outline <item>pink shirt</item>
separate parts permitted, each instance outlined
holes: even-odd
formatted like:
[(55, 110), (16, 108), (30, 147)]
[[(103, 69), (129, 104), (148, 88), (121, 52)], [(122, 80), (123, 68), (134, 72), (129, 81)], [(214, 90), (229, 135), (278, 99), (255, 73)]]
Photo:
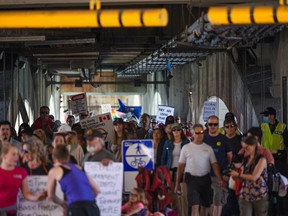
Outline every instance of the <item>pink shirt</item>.
[(141, 208), (139, 209), (144, 209), (145, 207), (143, 203), (141, 202), (139, 202), (133, 205), (130, 205), (128, 201), (127, 203), (125, 203), (122, 207), (122, 213), (129, 213), (135, 210)]
[(22, 186), (22, 182), (27, 176), (28, 175), (25, 169), (21, 167), (16, 167), (12, 170), (5, 170), (0, 167), (0, 208), (8, 207), (12, 205), (16, 204), (17, 196), (19, 190)]
[[(273, 164), (275, 163), (274, 160), (272, 153), (271, 154), (270, 150), (267, 149), (260, 145), (258, 145), (258, 148), (257, 153), (263, 155), (267, 161), (267, 164)], [(243, 148), (237, 153), (240, 154), (244, 154), (244, 157), (247, 157), (248, 155), (248, 154)]]

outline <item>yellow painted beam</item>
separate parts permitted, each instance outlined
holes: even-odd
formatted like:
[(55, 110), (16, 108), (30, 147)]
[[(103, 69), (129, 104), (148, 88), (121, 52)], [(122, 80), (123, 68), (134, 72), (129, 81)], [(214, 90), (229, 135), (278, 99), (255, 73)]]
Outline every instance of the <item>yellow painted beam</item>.
[(0, 11), (0, 28), (87, 28), (110, 27), (163, 27), (168, 25), (168, 13), (166, 9), (162, 8), (160, 9), (147, 9), (107, 10), (84, 10), (42, 11)]
[(279, 0), (279, 4), (282, 5), (288, 5), (288, 0)]
[(209, 8), (207, 16), (209, 21), (212, 25), (232, 25), (230, 24), (236, 25), (259, 24), (288, 24), (288, 6), (280, 6), (276, 7), (270, 6), (259, 6), (251, 7), (244, 6), (246, 7), (213, 7)]

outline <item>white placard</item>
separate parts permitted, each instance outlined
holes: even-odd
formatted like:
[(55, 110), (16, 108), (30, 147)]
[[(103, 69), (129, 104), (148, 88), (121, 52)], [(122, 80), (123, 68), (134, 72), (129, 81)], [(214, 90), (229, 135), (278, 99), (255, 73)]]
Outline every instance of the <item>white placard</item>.
[(103, 104), (101, 105), (102, 113), (102, 114), (107, 113), (112, 113), (112, 111), (111, 104)]
[(216, 102), (206, 101), (204, 102), (203, 113), (203, 120), (206, 121), (208, 120), (209, 116), (215, 115), (216, 113), (216, 107), (217, 103)]
[(72, 111), (73, 114), (86, 113), (87, 113), (88, 110), (87, 105), (87, 100), (86, 93), (82, 93), (80, 94), (74, 95), (69, 98), (69, 107)]
[(156, 120), (158, 124), (161, 123), (165, 124), (166, 117), (169, 116), (174, 116), (174, 107), (165, 106), (161, 105), (158, 105), (157, 118)]
[(93, 117), (81, 120), (80, 122), (82, 129), (96, 129), (100, 131), (103, 134), (104, 138), (105, 141), (112, 142), (114, 134), (113, 121), (112, 123), (111, 113), (105, 113), (105, 114), (94, 116), (96, 117)]
[[(51, 201), (46, 200), (42, 201), (36, 202), (29, 201), (24, 199), (23, 195), (19, 192), (17, 200), (17, 215), (20, 216), (40, 216), (44, 215), (51, 216), (63, 216), (63, 208), (60, 206)], [(48, 177), (49, 176), (27, 176), (26, 180), (27, 178), (28, 187), (32, 194), (38, 195), (40, 193), (44, 191), (47, 191)], [(56, 195), (61, 199), (63, 199), (63, 194), (60, 187), (59, 183), (57, 183), (56, 191)]]
[(107, 166), (103, 166), (101, 162), (85, 162), (84, 166), (85, 170), (92, 178), (100, 188), (101, 193), (97, 196), (96, 201), (101, 213), (101, 215), (106, 216), (117, 216), (121, 215), (122, 198), (123, 176), (123, 163), (112, 163)]

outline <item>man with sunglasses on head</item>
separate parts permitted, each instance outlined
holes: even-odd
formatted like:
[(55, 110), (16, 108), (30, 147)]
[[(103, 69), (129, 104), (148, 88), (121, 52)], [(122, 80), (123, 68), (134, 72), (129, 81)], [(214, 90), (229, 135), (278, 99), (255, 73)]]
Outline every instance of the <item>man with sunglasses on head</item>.
[[(219, 132), (219, 119), (217, 116), (213, 115), (208, 118), (207, 124), (209, 131), (209, 133), (204, 135), (204, 142), (209, 145), (211, 146), (214, 151), (215, 155), (221, 171), (226, 169), (228, 165), (232, 162), (232, 150), (231, 145), (229, 141), (226, 136), (225, 136)], [(227, 200), (227, 194), (228, 196), (226, 189), (219, 185), (218, 180), (213, 172), (211, 172), (211, 176), (213, 193), (213, 204), (211, 207), (211, 214), (214, 216), (220, 216), (222, 212), (222, 207), (226, 204)]]
[(223, 185), (223, 182), (219, 167), (213, 149), (208, 145), (203, 142), (204, 134), (204, 127), (200, 124), (195, 124), (193, 127), (194, 133), (193, 135), (194, 141), (184, 146), (181, 151), (177, 173), (175, 192), (181, 191), (180, 183), (185, 169), (185, 181), (187, 185), (187, 196), (189, 207), (192, 207), (192, 211), (190, 214), (191, 208), (189, 208), (189, 215), (197, 216), (199, 215), (200, 205), (201, 207), (201, 215), (208, 215), (210, 207), (212, 203), (212, 195), (210, 171), (212, 166), (214, 172), (217, 177), (219, 185)]

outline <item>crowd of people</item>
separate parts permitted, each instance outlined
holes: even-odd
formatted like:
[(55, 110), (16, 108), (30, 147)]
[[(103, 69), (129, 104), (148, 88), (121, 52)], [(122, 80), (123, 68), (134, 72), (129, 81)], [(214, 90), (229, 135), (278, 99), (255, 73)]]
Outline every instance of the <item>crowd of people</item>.
[[(8, 120), (0, 122), (1, 162), (0, 171), (0, 215), (17, 215), (16, 203), (17, 193), (20, 188), (26, 199), (36, 201), (48, 198), (63, 207), (66, 215), (84, 215), (95, 216), (100, 214), (95, 198), (101, 190), (88, 174), (82, 171), (85, 161), (100, 162), (106, 166), (113, 162), (123, 162), (122, 145), (122, 140), (147, 139), (153, 140), (155, 168), (162, 166), (168, 167), (171, 182), (169, 195), (172, 201), (169, 206), (171, 215), (188, 216), (208, 215), (213, 216), (239, 215), (243, 216), (288, 215), (286, 207), (287, 195), (279, 196), (278, 191), (273, 189), (277, 172), (287, 177), (287, 158), (288, 134), (286, 125), (276, 120), (276, 110), (269, 106), (263, 113), (264, 121), (259, 127), (252, 127), (244, 134), (237, 128), (237, 120), (233, 113), (226, 113), (222, 128), (217, 116), (213, 115), (208, 118), (205, 129), (202, 124), (181, 124), (180, 120), (172, 116), (168, 116), (164, 124), (157, 124), (156, 120), (145, 113), (141, 115), (139, 122), (137, 118), (131, 117), (125, 121), (121, 118), (113, 119), (114, 137), (111, 142), (105, 142), (103, 135), (100, 131), (93, 129), (83, 130), (80, 124), (75, 124), (75, 119), (73, 115), (69, 115), (65, 124), (54, 120), (53, 116), (49, 115), (49, 107), (44, 106), (40, 108), (40, 117), (30, 126), (26, 123), (21, 124), (17, 134)], [(122, 215), (153, 215), (146, 198), (144, 188), (134, 188), (131, 192), (128, 202), (123, 204)], [(26, 179), (30, 175), (48, 175), (48, 189), (37, 195), (30, 194)], [(55, 195), (56, 182), (60, 183), (61, 188), (65, 195), (65, 201)], [(168, 215), (167, 209), (159, 209), (154, 215)]]

